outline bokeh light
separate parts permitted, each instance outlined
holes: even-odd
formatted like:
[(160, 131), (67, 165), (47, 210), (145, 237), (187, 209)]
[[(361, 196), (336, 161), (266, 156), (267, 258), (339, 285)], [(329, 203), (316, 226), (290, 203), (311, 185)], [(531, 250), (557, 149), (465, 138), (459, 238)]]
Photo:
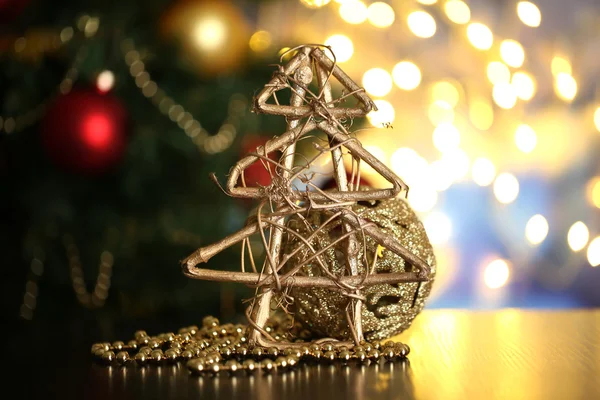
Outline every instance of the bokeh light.
[(568, 102), (572, 101), (575, 97), (578, 89), (576, 80), (572, 75), (565, 73), (560, 73), (556, 76), (554, 88), (556, 93), (559, 98)]
[(509, 173), (502, 173), (496, 177), (493, 188), (494, 194), (496, 198), (500, 203), (504, 204), (508, 204), (513, 202), (517, 198), (519, 191), (519, 183), (516, 177)]
[(109, 70), (103, 70), (97, 77), (96, 82), (96, 86), (99, 91), (104, 93), (109, 91), (113, 88), (115, 81), (115, 76), (113, 72)]
[(436, 3), (438, 1), (436, 0), (417, 0), (418, 3), (426, 5), (432, 5)]
[(588, 200), (591, 204), (600, 209), (600, 177), (593, 177), (588, 183), (586, 192)]
[(523, 100), (527, 101), (532, 99), (535, 94), (536, 90), (536, 83), (532, 75), (522, 71), (519, 71), (514, 73), (511, 80), (511, 84), (516, 92), (517, 97)]
[(367, 114), (367, 117), (370, 123), (375, 127), (381, 128), (385, 128), (387, 124), (393, 123), (395, 118), (395, 112), (394, 108), (388, 101), (380, 99), (376, 99), (374, 102), (378, 110), (376, 111), (374, 110)]
[(521, 124), (516, 129), (514, 138), (517, 148), (524, 153), (528, 153), (532, 152), (535, 148), (537, 144), (537, 136), (534, 130), (530, 126), (525, 124)]
[(387, 95), (391, 91), (393, 83), (392, 82), (392, 78), (389, 73), (385, 70), (381, 68), (372, 68), (365, 72), (362, 79), (362, 83), (365, 90), (370, 94), (377, 97), (381, 97)]
[(551, 63), (551, 70), (553, 75), (556, 76), (563, 73), (570, 75), (572, 74), (572, 67), (570, 62), (567, 58), (560, 56), (554, 56)]
[(208, 52), (216, 51), (226, 43), (228, 29), (224, 21), (219, 18), (211, 16), (207, 16), (206, 18), (202, 18), (197, 21), (193, 29), (192, 36), (196, 45), (200, 50)]
[(540, 26), (541, 22), (541, 13), (539, 9), (536, 5), (531, 2), (527, 1), (520, 1), (517, 5), (517, 14), (520, 20), (526, 25), (530, 27), (536, 27)]
[(478, 129), (483, 131), (488, 130), (492, 126), (494, 119), (494, 113), (493, 108), (490, 102), (482, 98), (475, 98), (470, 102), (469, 107), (469, 117), (473, 125)]
[(517, 69), (523, 65), (525, 58), (525, 53), (523, 48), (521, 44), (514, 40), (508, 39), (502, 41), (500, 47), (500, 53), (503, 60), (506, 64)]
[(435, 19), (428, 13), (424, 11), (414, 11), (408, 15), (407, 20), (408, 26), (412, 33), (416, 36), (422, 38), (428, 38), (432, 37), (435, 33), (437, 29)]
[(496, 259), (491, 262), (485, 267), (484, 274), (484, 282), (487, 287), (491, 289), (496, 289), (506, 285), (510, 276), (510, 269), (508, 263), (504, 260), (500, 259)]
[(367, 6), (360, 0), (350, 1), (342, 3), (339, 9), (339, 13), (342, 19), (348, 23), (353, 24), (360, 24), (366, 20), (367, 16)]
[(367, 13), (367, 17), (370, 23), (374, 26), (381, 28), (389, 27), (393, 23), (395, 19), (395, 15), (394, 11), (390, 5), (386, 3), (380, 2), (375, 2), (368, 6)]
[(263, 30), (261, 30), (254, 33), (251, 37), (249, 41), (249, 46), (251, 50), (258, 53), (266, 51), (270, 47), (272, 43), (272, 38), (270, 33)]
[(435, 100), (428, 108), (428, 115), (429, 119), (434, 126), (437, 126), (442, 123), (452, 123), (454, 120), (455, 114), (453, 109), (451, 105), (445, 101), (441, 100)]
[(470, 23), (467, 28), (467, 36), (471, 44), (477, 49), (482, 50), (486, 50), (490, 49), (493, 43), (493, 34), (491, 30), (485, 25), (481, 23)]
[(537, 214), (530, 218), (526, 225), (525, 230), (525, 236), (527, 240), (530, 244), (535, 245), (539, 244), (544, 241), (547, 235), (549, 230), (549, 226), (547, 221), (545, 217), (540, 214)]
[(509, 70), (508, 66), (501, 62), (497, 61), (493, 61), (488, 64), (487, 69), (487, 76), (489, 81), (493, 84), (506, 83), (510, 82), (511, 76), (510, 70)]
[(471, 14), (469, 6), (464, 2), (460, 0), (448, 0), (444, 6), (444, 10), (449, 19), (453, 22), (457, 24), (467, 24), (470, 20)]
[(421, 81), (421, 74), (420, 70), (417, 65), (412, 62), (408, 61), (402, 61), (395, 65), (392, 71), (392, 75), (394, 83), (401, 89), (406, 90), (412, 90), (418, 87)]
[(471, 170), (472, 177), (475, 183), (480, 186), (489, 186), (493, 182), (496, 175), (496, 168), (493, 163), (488, 158), (481, 157), (474, 160)]
[(331, 51), (335, 54), (335, 58), (336, 62), (341, 63), (348, 61), (352, 57), (354, 50), (353, 44), (350, 38), (344, 35), (340, 34), (336, 34), (331, 36), (325, 40), (325, 45), (331, 47)]
[(570, 228), (567, 235), (567, 242), (572, 251), (577, 252), (583, 249), (588, 244), (590, 234), (588, 229), (586, 225), (581, 221), (576, 221)]
[(391, 169), (409, 185), (418, 185), (429, 180), (429, 166), (426, 160), (413, 150), (409, 148), (400, 148), (393, 153), (390, 161)]
[(470, 160), (468, 156), (464, 150), (457, 148), (458, 149), (451, 150), (444, 152), (442, 156), (441, 161), (443, 163), (444, 167), (448, 169), (448, 173), (452, 176), (454, 181), (459, 181), (463, 179), (468, 175), (470, 168)]
[(447, 103), (452, 107), (456, 106), (459, 100), (460, 95), (458, 90), (455, 85), (447, 81), (440, 81), (435, 83), (432, 87), (432, 98), (435, 100), (441, 100)]
[(450, 123), (440, 123), (435, 129), (433, 133), (433, 142), (435, 147), (442, 153), (457, 149), (460, 144), (460, 132), (455, 126)]
[(593, 119), (594, 123), (596, 129), (600, 132), (600, 107), (599, 107), (595, 110)]
[(494, 102), (501, 108), (506, 109), (510, 109), (514, 107), (517, 101), (517, 97), (516, 92), (513, 86), (509, 83), (499, 83), (494, 85), (492, 95)]
[(429, 166), (429, 171), (428, 176), (435, 190), (440, 191), (440, 192), (446, 190), (451, 186), (454, 181), (453, 171), (446, 166), (443, 160), (434, 160)]
[(438, 197), (437, 191), (432, 187), (427, 184), (421, 183), (422, 184), (412, 185), (410, 189), (408, 196), (408, 200), (409, 204), (415, 211), (420, 212), (427, 212), (431, 210), (435, 205), (437, 203)]
[(424, 226), (429, 239), (432, 244), (435, 245), (443, 244), (447, 242), (451, 236), (452, 230), (452, 224), (450, 218), (444, 213), (437, 211), (433, 211), (426, 216), (423, 221)]
[(600, 263), (600, 236), (595, 237), (590, 243), (588, 247), (587, 254), (587, 259), (591, 266), (593, 267), (597, 267)]
[(331, 0), (300, 0), (302, 4), (309, 8), (319, 8), (330, 3)]

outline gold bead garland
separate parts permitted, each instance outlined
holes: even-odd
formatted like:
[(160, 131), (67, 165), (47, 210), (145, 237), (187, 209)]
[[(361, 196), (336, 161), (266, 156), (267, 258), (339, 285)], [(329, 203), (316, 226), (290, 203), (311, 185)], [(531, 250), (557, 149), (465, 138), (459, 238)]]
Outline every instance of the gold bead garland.
[[(251, 373), (261, 371), (265, 373), (284, 372), (303, 363), (318, 362), (341, 362), (376, 363), (382, 359), (393, 361), (406, 358), (410, 351), (408, 345), (398, 342), (364, 342), (359, 345), (336, 347), (333, 342), (305, 342), (304, 346), (289, 348), (282, 351), (275, 347), (255, 346), (248, 344), (246, 333), (248, 326), (239, 324), (220, 324), (217, 318), (210, 316), (203, 318), (202, 329), (195, 326), (180, 329), (177, 334), (171, 333), (163, 333), (156, 336), (150, 336), (144, 331), (136, 331), (133, 339), (127, 342), (97, 343), (91, 347), (91, 353), (96, 360), (106, 365), (134, 365), (141, 366), (169, 363), (185, 362), (190, 373), (194, 375), (215, 375), (221, 372), (235, 373), (242, 372)], [(267, 329), (272, 335), (283, 341), (290, 336), (289, 323), (275, 320)]]

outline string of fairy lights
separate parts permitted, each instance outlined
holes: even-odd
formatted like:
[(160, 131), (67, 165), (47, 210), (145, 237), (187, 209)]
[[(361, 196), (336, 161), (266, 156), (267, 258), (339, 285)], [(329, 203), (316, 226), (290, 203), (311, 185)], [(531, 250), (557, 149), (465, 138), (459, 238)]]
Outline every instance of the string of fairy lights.
[[(437, 245), (445, 244), (453, 233), (451, 219), (442, 212), (433, 210), (439, 193), (470, 175), (475, 184), (491, 188), (499, 205), (509, 205), (518, 198), (520, 187), (519, 179), (510, 172), (501, 170), (487, 157), (477, 157), (471, 162), (469, 156), (461, 147), (461, 131), (454, 122), (458, 107), (465, 106), (472, 126), (481, 131), (488, 131), (494, 124), (494, 108), (516, 111), (534, 98), (538, 88), (536, 77), (525, 68), (526, 51), (518, 40), (498, 37), (489, 26), (473, 18), (468, 2), (460, 0), (417, 0), (413, 2), (366, 2), (359, 0), (299, 0), (304, 6), (315, 9), (327, 6), (336, 7), (340, 18), (351, 27), (369, 23), (375, 29), (384, 30), (402, 23), (416, 38), (427, 39), (437, 34), (439, 22), (434, 15), (443, 16), (452, 29), (469, 44), (473, 51), (491, 55), (483, 66), (486, 78), (492, 86), (490, 96), (470, 96), (468, 104), (460, 104), (464, 89), (458, 81), (450, 79), (428, 82), (416, 62), (408, 59), (399, 61), (391, 70), (376, 67), (366, 70), (362, 77), (362, 85), (374, 99), (379, 111), (368, 114), (369, 123), (378, 128), (395, 120), (395, 106), (386, 99), (395, 86), (402, 91), (409, 92), (428, 84), (432, 96), (426, 114), (434, 127), (431, 144), (441, 154), (441, 158), (429, 162), (412, 148), (404, 147), (395, 150), (390, 156), (379, 146), (366, 143), (365, 147), (381, 160), (386, 163), (411, 186), (409, 201), (416, 211), (424, 213), (424, 224), (432, 242)], [(557, 52), (548, 66), (552, 76), (554, 95), (567, 106), (577, 98), (578, 84), (569, 56)], [(574, 253), (586, 250), (587, 260), (592, 267), (600, 266), (600, 235), (592, 238), (590, 230), (584, 221), (575, 221), (566, 232), (565, 240)], [(482, 279), (488, 288), (500, 288), (509, 282), (511, 274), (511, 261), (495, 257), (484, 267)], [(550, 229), (548, 219), (543, 214), (534, 214), (524, 226), (524, 237), (531, 246), (539, 246), (546, 238)], [(542, 13), (535, 3), (527, 1), (517, 1), (512, 13), (526, 29), (535, 29), (542, 24)], [(337, 33), (325, 39), (324, 43), (332, 48), (339, 63), (352, 64), (355, 44), (349, 35)], [(514, 145), (523, 154), (531, 154), (538, 146), (538, 136), (533, 127), (526, 123), (520, 123), (514, 131)], [(589, 203), (600, 209), (600, 177), (595, 177), (589, 182), (587, 190)], [(600, 106), (593, 113), (591, 124), (600, 132)], [(258, 44), (264, 44), (269, 32), (258, 31), (253, 38)]]
[[(55, 89), (48, 98), (24, 112), (14, 116), (0, 116), (0, 133), (11, 134), (21, 131), (31, 126), (35, 123), (43, 116), (48, 104), (55, 96), (60, 94), (64, 95), (70, 92), (74, 84), (79, 79), (79, 67), (84, 60), (86, 55), (86, 46), (81, 46), (78, 50), (69, 67)], [(29, 39), (25, 36), (20, 37), (15, 40), (11, 50), (16, 58), (23, 57), (32, 57), (28, 52), (36, 53), (33, 57), (39, 52), (49, 51), (51, 50), (55, 51), (72, 41), (76, 33), (83, 34), (84, 37), (89, 39), (95, 36), (99, 27), (99, 22), (98, 18), (92, 17), (86, 15), (78, 19), (75, 28), (72, 26), (67, 26), (46, 38), (42, 44)]]

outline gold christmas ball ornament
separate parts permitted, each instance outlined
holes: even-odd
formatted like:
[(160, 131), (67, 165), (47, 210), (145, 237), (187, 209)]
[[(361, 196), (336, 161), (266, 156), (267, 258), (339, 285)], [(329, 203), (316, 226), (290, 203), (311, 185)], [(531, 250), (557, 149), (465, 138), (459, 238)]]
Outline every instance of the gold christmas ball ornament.
[[(420, 283), (378, 284), (361, 289), (361, 294), (365, 299), (362, 308), (362, 327), (366, 340), (379, 340), (391, 337), (409, 328), (416, 316), (421, 312), (430, 293), (436, 270), (436, 262), (433, 249), (422, 223), (404, 199), (387, 199), (389, 200), (361, 201), (352, 208), (359, 216), (374, 223), (381, 229), (393, 236), (409, 251), (426, 261), (431, 268), (430, 281)], [(346, 316), (346, 308), (350, 298), (341, 292), (320, 288), (293, 288), (289, 294), (293, 297), (294, 315), (315, 337), (329, 337), (339, 339), (352, 339)], [(412, 267), (405, 262), (403, 258), (380, 246), (370, 236), (357, 233), (358, 242), (366, 243), (366, 253), (361, 249), (359, 256), (359, 272), (364, 273), (365, 267), (372, 269), (375, 255), (374, 273), (395, 273), (411, 271)], [(347, 275), (343, 246), (344, 240), (325, 251), (321, 258), (331, 272), (336, 276)], [(324, 249), (343, 234), (341, 224), (332, 224), (330, 228), (324, 229), (317, 234), (312, 244), (315, 248)], [(309, 276), (323, 276), (321, 268), (314, 261), (303, 266), (299, 274)], [(308, 223), (314, 228), (319, 226), (328, 219), (328, 214), (314, 210), (309, 216)], [(288, 226), (304, 237), (308, 237), (310, 233), (306, 230), (306, 223), (298, 218), (292, 218)], [(297, 265), (313, 253), (304, 246), (287, 264), (291, 266)], [(284, 245), (284, 254), (290, 254), (300, 245), (294, 235), (289, 235)]]

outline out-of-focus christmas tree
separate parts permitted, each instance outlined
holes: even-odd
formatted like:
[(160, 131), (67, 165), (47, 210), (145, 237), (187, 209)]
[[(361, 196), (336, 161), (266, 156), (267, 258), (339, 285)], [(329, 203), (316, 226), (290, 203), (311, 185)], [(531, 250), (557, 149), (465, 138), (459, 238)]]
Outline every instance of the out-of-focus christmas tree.
[[(277, 53), (267, 38), (254, 38), (254, 51), (249, 46), (256, 2), (202, 1), (86, 1), (8, 0), (0, 2), (2, 16), (0, 70), (1, 103), (0, 168), (3, 181), (2, 208), (6, 221), (1, 244), (5, 271), (11, 277), (3, 281), (3, 304), (9, 314), (26, 319), (51, 317), (82, 305), (117, 318), (148, 318), (163, 315), (200, 315), (206, 312), (232, 317), (246, 294), (243, 289), (187, 280), (179, 270), (179, 260), (203, 243), (208, 243), (243, 225), (247, 204), (217, 195), (218, 188), (207, 177), (212, 171), (223, 177), (235, 160), (281, 130), (281, 123), (249, 113), (253, 92), (270, 78)], [(240, 254), (233, 249), (213, 261), (224, 269), (235, 268)], [(262, 184), (268, 176), (259, 169), (246, 178)]]

